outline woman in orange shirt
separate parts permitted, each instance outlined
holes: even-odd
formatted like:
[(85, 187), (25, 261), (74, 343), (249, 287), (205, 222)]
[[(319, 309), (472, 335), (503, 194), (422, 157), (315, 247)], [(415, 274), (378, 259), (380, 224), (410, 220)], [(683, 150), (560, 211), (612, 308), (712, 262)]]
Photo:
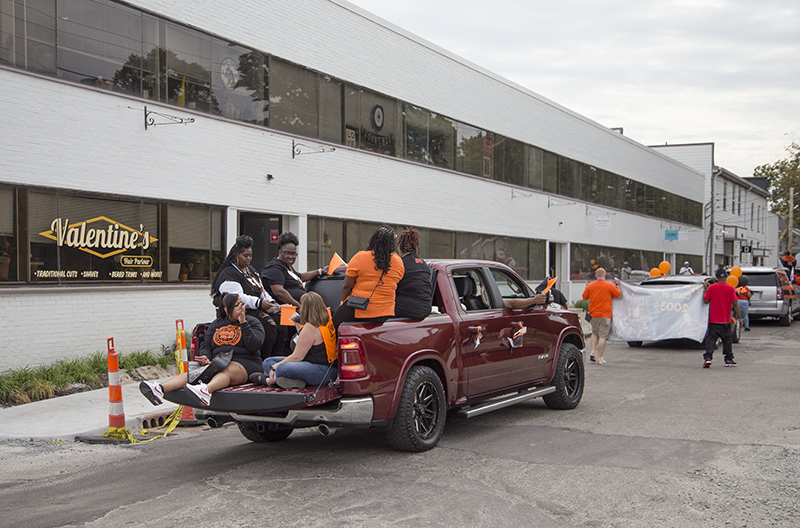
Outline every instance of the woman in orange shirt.
[[(392, 228), (387, 225), (380, 225), (371, 236), (366, 249), (353, 256), (347, 266), (346, 275), (342, 288), (342, 303), (333, 315), (333, 322), (336, 329), (344, 321), (371, 322), (383, 322), (394, 314), (396, 285), (404, 276), (404, 266), (402, 260), (395, 252), (396, 236)], [(346, 301), (350, 295), (370, 299), (367, 308), (362, 310), (347, 306)]]

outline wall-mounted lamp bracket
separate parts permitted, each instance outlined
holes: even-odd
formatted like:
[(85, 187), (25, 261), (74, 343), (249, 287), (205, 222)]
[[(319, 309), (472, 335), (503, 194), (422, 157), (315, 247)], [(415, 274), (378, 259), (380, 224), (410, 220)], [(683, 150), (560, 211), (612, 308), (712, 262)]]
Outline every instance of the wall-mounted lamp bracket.
[(292, 158), (305, 154), (312, 154), (319, 153), (332, 152), (336, 150), (334, 147), (310, 146), (304, 144), (298, 143), (293, 140), (292, 143)]
[[(187, 124), (196, 122), (194, 118), (183, 118), (179, 117), (152, 111), (149, 111), (145, 105), (144, 110), (144, 126), (146, 131), (149, 127), (153, 127), (161, 125)], [(156, 122), (156, 116), (168, 120), (164, 122)]]

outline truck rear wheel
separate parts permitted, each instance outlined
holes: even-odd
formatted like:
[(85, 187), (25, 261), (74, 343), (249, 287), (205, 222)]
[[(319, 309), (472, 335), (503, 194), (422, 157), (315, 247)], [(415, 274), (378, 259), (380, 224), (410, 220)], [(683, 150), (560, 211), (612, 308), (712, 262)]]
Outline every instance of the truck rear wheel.
[(421, 452), (431, 449), (438, 443), (444, 428), (446, 413), (445, 392), (441, 381), (434, 370), (425, 366), (414, 366), (409, 371), (403, 387), (396, 415), (387, 436), (390, 443), (394, 448), (402, 451)]
[(568, 343), (563, 343), (560, 348), (555, 373), (552, 384), (556, 387), (556, 391), (543, 397), (544, 402), (549, 408), (566, 410), (575, 408), (581, 400), (584, 387), (584, 365), (581, 352), (575, 345)]
[(247, 439), (253, 442), (277, 442), (285, 440), (292, 432), (294, 428), (288, 427), (279, 427), (274, 424), (269, 423), (251, 422), (237, 422), (238, 427), (242, 435)]

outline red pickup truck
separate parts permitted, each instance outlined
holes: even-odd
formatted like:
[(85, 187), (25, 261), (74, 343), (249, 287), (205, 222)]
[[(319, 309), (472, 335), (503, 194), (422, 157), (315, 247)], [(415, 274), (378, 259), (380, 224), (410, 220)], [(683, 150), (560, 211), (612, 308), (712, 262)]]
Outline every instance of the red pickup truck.
[[(391, 446), (404, 451), (425, 451), (435, 446), (442, 435), (448, 410), (467, 418), (541, 396), (550, 409), (572, 409), (580, 403), (584, 386), (584, 339), (578, 315), (556, 305), (536, 305), (522, 309), (505, 309), (504, 299), (532, 297), (534, 293), (524, 280), (508, 267), (496, 262), (472, 260), (433, 260), (429, 262), (434, 290), (431, 315), (422, 320), (394, 318), (382, 324), (343, 323), (338, 332), (338, 381), (329, 386), (286, 389), (249, 384), (230, 387), (216, 392), (208, 410), (229, 413), (247, 439), (257, 442), (284, 441), (296, 427), (318, 427), (324, 435), (336, 427), (386, 429)], [(315, 285), (330, 305), (339, 305), (342, 276), (333, 276)], [(165, 394), (167, 400), (191, 407), (192, 401), (180, 390)]]

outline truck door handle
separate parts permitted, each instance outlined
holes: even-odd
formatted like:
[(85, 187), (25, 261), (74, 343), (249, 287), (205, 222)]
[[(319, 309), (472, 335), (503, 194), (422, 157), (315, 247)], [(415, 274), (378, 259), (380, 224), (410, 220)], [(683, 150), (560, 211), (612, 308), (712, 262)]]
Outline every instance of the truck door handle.
[(469, 326), (468, 329), (469, 332), (476, 334), (481, 332), (482, 331), (482, 327), (480, 326)]

